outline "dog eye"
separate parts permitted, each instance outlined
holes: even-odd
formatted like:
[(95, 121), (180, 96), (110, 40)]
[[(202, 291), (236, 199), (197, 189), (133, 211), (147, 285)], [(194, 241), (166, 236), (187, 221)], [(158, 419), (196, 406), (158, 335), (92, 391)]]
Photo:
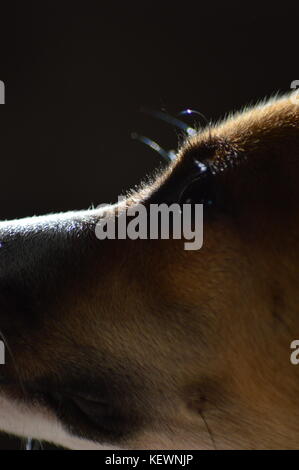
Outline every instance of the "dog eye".
[(215, 184), (215, 176), (212, 172), (209, 167), (200, 162), (195, 161), (195, 171), (194, 168), (189, 179), (185, 184), (181, 192), (179, 199), (179, 204), (203, 204), (207, 207), (213, 207), (216, 203), (216, 196), (217, 196)]
[(188, 185), (182, 192), (180, 196), (180, 201), (179, 199), (180, 204), (203, 204), (206, 206), (211, 207), (215, 203), (215, 199), (213, 196), (212, 186), (210, 180), (206, 178), (196, 179), (188, 184)]

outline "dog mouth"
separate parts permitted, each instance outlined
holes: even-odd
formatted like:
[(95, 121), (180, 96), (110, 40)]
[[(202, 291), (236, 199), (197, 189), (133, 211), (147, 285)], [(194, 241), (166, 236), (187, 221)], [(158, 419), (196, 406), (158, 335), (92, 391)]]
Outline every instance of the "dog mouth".
[(22, 387), (17, 383), (10, 381), (4, 380), (0, 378), (1, 392), (7, 398), (27, 406), (33, 412), (43, 410), (48, 414), (55, 417), (61, 424), (67, 433), (71, 436), (101, 444), (118, 445), (124, 441), (132, 432), (140, 421), (137, 417), (135, 413), (122, 406), (99, 390), (86, 392), (81, 388), (55, 386), (47, 384), (47, 387), (27, 384)]
[[(5, 376), (0, 377), (0, 393), (7, 399), (19, 404), (33, 414), (41, 412), (62, 426), (67, 435), (102, 445), (122, 446), (144, 427), (148, 420), (147, 414), (142, 406), (143, 401), (137, 384), (133, 388), (132, 383), (128, 384), (128, 375), (120, 374), (118, 370), (109, 366), (106, 370), (103, 366), (95, 372), (94, 368), (88, 369), (88, 363), (81, 367), (72, 368), (67, 362), (58, 372), (43, 374), (31, 380), (25, 379), (24, 375), (19, 379), (14, 371), (6, 371)], [(25, 426), (20, 420), (19, 424), (26, 434)]]
[(114, 408), (107, 402), (89, 394), (62, 392), (52, 392), (42, 395), (42, 399), (54, 412), (57, 416), (68, 428), (71, 433), (85, 437), (88, 433), (88, 437), (98, 435), (108, 438), (114, 437), (118, 434), (116, 424), (120, 417)]
[(107, 401), (89, 393), (62, 391), (41, 392), (39, 391), (34, 393), (32, 397), (33, 403), (37, 403), (41, 406), (46, 408), (56, 416), (68, 433), (73, 436), (86, 439), (100, 443), (117, 444), (121, 441), (130, 433), (130, 429), (134, 418), (128, 416), (123, 412)]

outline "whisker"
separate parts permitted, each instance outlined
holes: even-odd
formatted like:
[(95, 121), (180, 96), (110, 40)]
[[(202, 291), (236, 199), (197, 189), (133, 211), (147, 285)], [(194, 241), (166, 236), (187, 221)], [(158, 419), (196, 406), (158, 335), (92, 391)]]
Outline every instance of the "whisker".
[(138, 134), (134, 132), (130, 135), (132, 139), (137, 140), (146, 145), (155, 151), (164, 158), (167, 162), (171, 161), (175, 158), (176, 154), (173, 150), (167, 150), (163, 149), (160, 145), (151, 139), (147, 137)]
[(186, 115), (190, 116), (195, 114), (196, 115), (200, 116), (204, 121), (209, 132), (209, 138), (211, 141), (211, 128), (212, 122), (202, 113), (198, 111), (193, 109), (188, 108), (178, 113), (178, 116), (183, 115), (183, 116)]
[(25, 445), (25, 450), (32, 450), (32, 439), (30, 438), (28, 438)]
[(37, 450), (43, 450), (43, 445), (42, 441), (36, 439), (28, 438), (26, 441), (25, 446), (25, 450), (30, 450), (28, 451)]
[(195, 114), (201, 117), (205, 121), (206, 125), (210, 125), (210, 123), (206, 116), (200, 112), (199, 111), (188, 108), (184, 110), (183, 110), (177, 114), (179, 115), (177, 116), (186, 115), (190, 116)]
[(188, 134), (190, 136), (194, 135), (197, 131), (184, 122), (164, 112), (158, 111), (153, 110), (145, 108), (141, 108), (141, 112), (153, 116), (153, 117), (161, 120), (177, 128), (182, 130)]

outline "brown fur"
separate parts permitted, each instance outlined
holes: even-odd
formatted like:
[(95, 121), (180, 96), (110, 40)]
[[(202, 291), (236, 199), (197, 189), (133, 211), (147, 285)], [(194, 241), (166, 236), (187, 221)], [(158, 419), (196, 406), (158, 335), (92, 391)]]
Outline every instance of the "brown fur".
[[(123, 448), (157, 448), (178, 449), (187, 448), (252, 449), (299, 448), (299, 411), (297, 395), (299, 387), (299, 369), (290, 364), (290, 342), (299, 335), (299, 277), (298, 222), (299, 108), (286, 96), (240, 113), (184, 142), (175, 161), (151, 183), (130, 195), (123, 205), (155, 201), (176, 200), (176, 190), (187, 176), (190, 160), (195, 157), (208, 163), (215, 171), (214, 184), (220, 207), (204, 213), (204, 245), (200, 251), (184, 251), (182, 240), (124, 240), (98, 241), (94, 236), (94, 226), (100, 214), (96, 210), (69, 216), (76, 226), (74, 234), (57, 241), (57, 234), (64, 233), (65, 222), (59, 224), (53, 215), (53, 225), (33, 220), (29, 229), (0, 227), (6, 267), (1, 274), (2, 281), (8, 278), (6, 291), (0, 291), (1, 330), (8, 342), (16, 363), (9, 361), (2, 372), (4, 377), (1, 393), (32, 405), (32, 401), (48, 406), (47, 395), (71, 395), (71, 391), (90, 388), (103, 396), (103, 401), (113, 401), (120, 424), (119, 428), (102, 430), (77, 421), (72, 412), (60, 417), (73, 434)], [(17, 243), (17, 255), (23, 259), (11, 267), (14, 250), (9, 251), (12, 243)], [(122, 211), (122, 205), (111, 210)], [(19, 385), (19, 375), (24, 386)]]

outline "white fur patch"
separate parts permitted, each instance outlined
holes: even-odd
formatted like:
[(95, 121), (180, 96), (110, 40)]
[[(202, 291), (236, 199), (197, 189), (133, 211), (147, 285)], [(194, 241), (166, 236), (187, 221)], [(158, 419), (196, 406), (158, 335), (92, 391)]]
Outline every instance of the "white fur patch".
[(0, 429), (4, 432), (22, 437), (28, 437), (53, 443), (67, 448), (79, 450), (115, 450), (115, 448), (109, 445), (101, 444), (72, 436), (67, 433), (55, 416), (45, 409), (36, 407), (32, 408), (1, 396), (0, 399)]

